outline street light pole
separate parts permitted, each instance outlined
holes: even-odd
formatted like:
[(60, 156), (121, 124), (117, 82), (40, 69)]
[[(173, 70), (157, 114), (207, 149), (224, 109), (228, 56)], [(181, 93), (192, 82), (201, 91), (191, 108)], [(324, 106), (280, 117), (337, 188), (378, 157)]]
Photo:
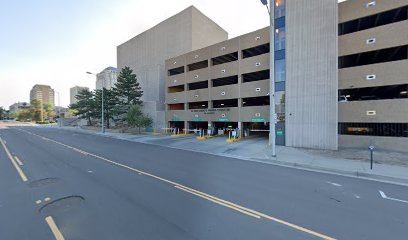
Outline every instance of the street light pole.
[[(102, 95), (101, 93), (102, 101), (101, 100), (102, 104), (101, 110), (102, 116), (101, 118), (102, 124), (101, 130), (103, 134), (104, 132), (105, 134), (104, 119), (104, 94), (105, 84), (105, 80), (103, 80), (102, 87)], [(85, 73), (93, 75), (97, 77), (97, 75), (91, 72), (87, 72)]]
[(262, 4), (267, 7), (270, 19), (270, 27), (269, 31), (270, 35), (270, 82), (269, 86), (270, 86), (269, 96), (270, 100), (270, 104), (269, 129), (270, 129), (269, 134), (269, 145), (271, 145), (272, 151), (272, 157), (276, 157), (276, 134), (275, 132), (277, 117), (275, 110), (275, 89), (274, 72), (275, 74), (274, 65), (274, 28), (274, 3), (273, 5), (274, 0), (269, 0), (269, 9), (267, 0), (261, 0)]

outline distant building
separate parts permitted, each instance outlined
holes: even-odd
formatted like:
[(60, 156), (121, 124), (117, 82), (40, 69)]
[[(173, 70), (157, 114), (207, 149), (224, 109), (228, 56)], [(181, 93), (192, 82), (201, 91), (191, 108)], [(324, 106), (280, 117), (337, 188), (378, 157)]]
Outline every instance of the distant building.
[(25, 102), (18, 102), (16, 103), (15, 103), (10, 106), (9, 107), (9, 113), (10, 117), (13, 117), (17, 115), (15, 114), (19, 114), (17, 113), (23, 110), (28, 109), (29, 109), (30, 105), (29, 103)]
[(103, 87), (107, 89), (111, 89), (115, 84), (117, 80), (118, 72), (117, 68), (112, 67), (108, 67), (103, 70), (103, 71), (96, 75), (97, 78), (96, 83), (96, 88), (97, 90), (101, 90)]
[(85, 90), (89, 90), (89, 88), (87, 87), (75, 86), (71, 88), (70, 89), (70, 103), (71, 105), (76, 103), (77, 102), (76, 95), (78, 95), (80, 91)]
[(30, 102), (34, 100), (38, 100), (44, 104), (49, 104), (53, 106), (54, 106), (55, 94), (54, 90), (49, 86), (47, 85), (42, 85), (36, 84), (36, 86), (35, 84), (30, 92)]

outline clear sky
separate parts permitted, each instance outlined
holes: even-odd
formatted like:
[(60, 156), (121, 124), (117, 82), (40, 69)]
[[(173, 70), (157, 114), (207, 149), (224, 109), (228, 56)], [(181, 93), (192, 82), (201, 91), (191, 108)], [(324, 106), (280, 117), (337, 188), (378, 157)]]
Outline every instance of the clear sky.
[[(96, 73), (109, 66), (116, 66), (116, 46), (186, 8), (193, 5), (216, 22), (228, 32), (230, 38), (264, 27), (268, 25), (268, 17), (265, 7), (257, 0), (156, 0), (50, 0), (0, 0), (0, 106), (8, 107), (13, 103), (19, 101), (29, 101), (29, 92), (34, 84), (49, 84), (60, 96), (60, 105), (65, 106), (69, 105), (69, 88), (78, 85), (95, 89), (95, 77), (84, 73), (88, 71)], [(56, 104), (58, 105), (58, 94), (56, 94)]]

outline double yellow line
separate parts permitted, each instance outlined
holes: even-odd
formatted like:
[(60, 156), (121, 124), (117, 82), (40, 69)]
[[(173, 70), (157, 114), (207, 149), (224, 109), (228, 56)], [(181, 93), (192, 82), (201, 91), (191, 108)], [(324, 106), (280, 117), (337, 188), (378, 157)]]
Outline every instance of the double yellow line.
[(108, 159), (65, 144), (52, 139), (48, 138), (42, 136), (22, 129), (17, 129), (19, 130), (41, 138), (48, 141), (61, 145), (68, 148), (85, 155), (91, 156), (117, 166), (136, 172), (141, 175), (145, 175), (161, 181), (172, 185), (176, 188), (182, 191), (189, 193), (217, 204), (231, 209), (252, 217), (258, 219), (266, 219), (282, 224), (286, 226), (311, 235), (327, 240), (336, 240), (336, 239), (320, 233), (311, 230), (265, 214), (239, 205), (222, 199), (206, 193), (196, 190), (175, 182), (160, 177), (117, 162)]

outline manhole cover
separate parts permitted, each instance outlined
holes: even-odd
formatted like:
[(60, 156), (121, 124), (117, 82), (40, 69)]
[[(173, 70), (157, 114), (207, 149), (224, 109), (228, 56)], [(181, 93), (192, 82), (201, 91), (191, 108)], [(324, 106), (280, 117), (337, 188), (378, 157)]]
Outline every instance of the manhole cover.
[(28, 185), (31, 187), (40, 187), (50, 185), (55, 183), (59, 181), (61, 179), (57, 178), (45, 178), (43, 179), (35, 180), (29, 183)]
[(66, 197), (60, 198), (50, 202), (41, 207), (39, 210), (40, 213), (49, 214), (50, 214), (56, 211), (66, 211), (79, 206), (85, 199), (81, 196), (68, 196)]

